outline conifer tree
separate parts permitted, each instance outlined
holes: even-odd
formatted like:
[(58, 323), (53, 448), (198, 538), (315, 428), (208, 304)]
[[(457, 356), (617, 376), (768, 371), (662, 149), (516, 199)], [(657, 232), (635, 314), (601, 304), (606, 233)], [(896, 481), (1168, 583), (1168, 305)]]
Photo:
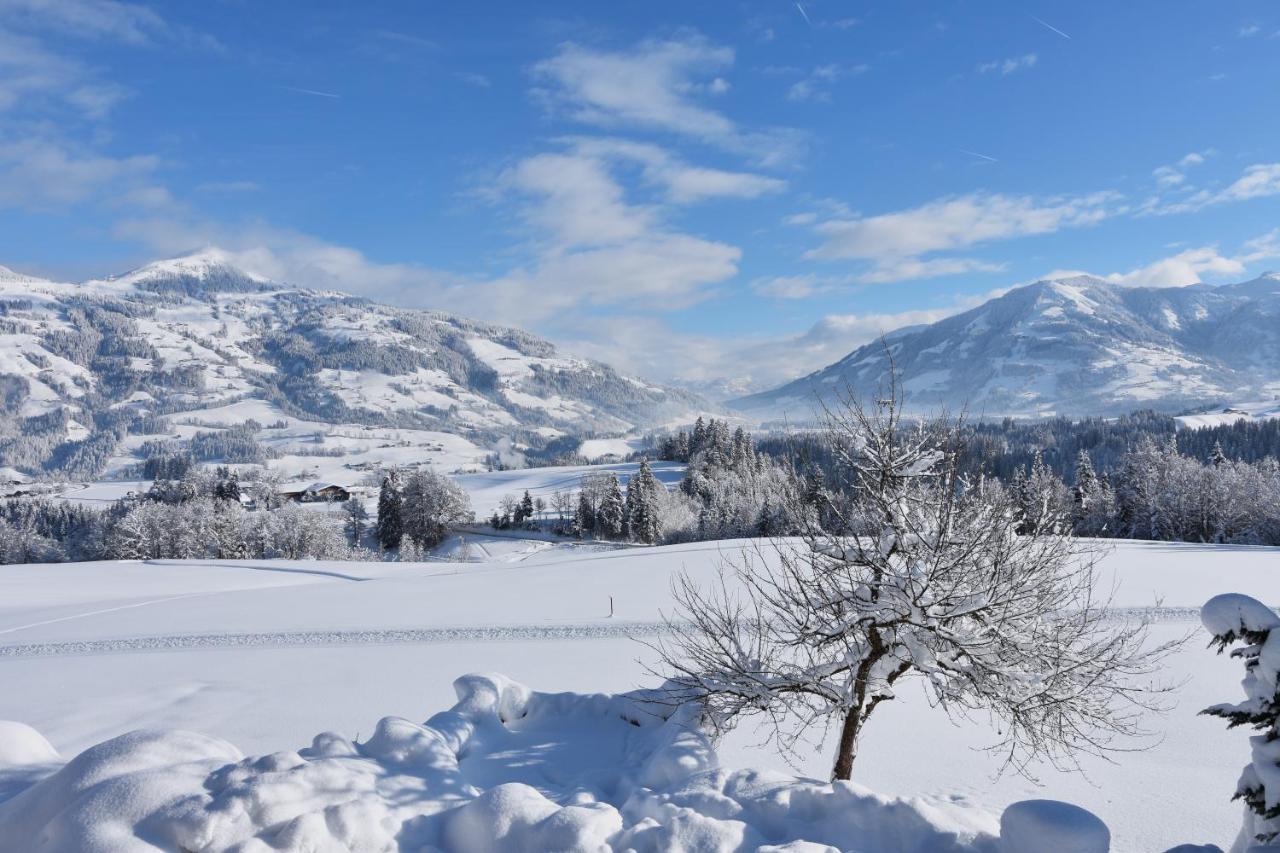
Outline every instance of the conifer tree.
[(579, 492), (579, 498), (576, 516), (576, 525), (579, 536), (587, 537), (594, 535), (596, 528), (596, 522), (595, 513), (591, 505), (590, 499), (585, 490)]
[(610, 473), (607, 487), (601, 503), (596, 521), (597, 534), (606, 539), (619, 539), (623, 535), (625, 515), (625, 505), (623, 495), (616, 475)]
[(1280, 666), (1265, 653), (1270, 635), (1280, 627), (1280, 619), (1271, 608), (1246, 595), (1227, 593), (1212, 598), (1201, 609), (1201, 622), (1212, 636), (1211, 645), (1220, 653), (1237, 644), (1243, 644), (1230, 655), (1243, 661), (1246, 675), (1242, 683), (1246, 696), (1243, 702), (1218, 704), (1205, 709), (1200, 713), (1228, 720), (1228, 727), (1247, 726), (1261, 733), (1253, 738), (1252, 759), (1239, 778), (1233, 798), (1245, 801), (1246, 810), (1240, 834), (1232, 850), (1263, 850), (1254, 844), (1268, 845), (1280, 836), (1280, 805), (1277, 806), (1280, 766), (1275, 745), (1280, 741)]
[(1221, 445), (1220, 441), (1215, 440), (1212, 450), (1211, 457), (1211, 462), (1215, 468), (1220, 468), (1229, 461)]
[(384, 550), (391, 550), (399, 547), (403, 538), (403, 526), (402, 511), (403, 501), (397, 473), (393, 471), (385, 476), (381, 485), (377, 512), (376, 533), (379, 545)]

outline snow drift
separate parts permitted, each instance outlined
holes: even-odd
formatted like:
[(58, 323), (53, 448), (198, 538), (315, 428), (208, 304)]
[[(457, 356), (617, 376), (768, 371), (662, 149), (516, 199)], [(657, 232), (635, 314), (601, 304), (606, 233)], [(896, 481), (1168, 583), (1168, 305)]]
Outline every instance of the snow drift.
[[(500, 675), (469, 675), (455, 681), (458, 704), (423, 724), (387, 717), (363, 743), (326, 731), (304, 749), (248, 758), (226, 741), (188, 732), (136, 731), (96, 745), (64, 764), (36, 731), (17, 723), (0, 723), (0, 849), (8, 851), (339, 851), (715, 850), (828, 850), (1021, 853), (1010, 837), (1002, 847), (998, 820), (987, 812), (878, 797), (854, 784), (807, 781), (774, 773), (723, 770), (709, 741), (696, 725), (697, 707), (664, 705), (660, 691), (589, 695), (537, 693)], [(1032, 807), (1013, 822), (1021, 835), (1033, 834), (1041, 810)]]

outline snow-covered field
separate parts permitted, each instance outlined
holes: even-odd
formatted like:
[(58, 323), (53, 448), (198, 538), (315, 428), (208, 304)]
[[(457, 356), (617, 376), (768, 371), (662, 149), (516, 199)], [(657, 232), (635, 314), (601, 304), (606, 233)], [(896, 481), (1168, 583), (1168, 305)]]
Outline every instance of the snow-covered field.
[(1180, 416), (1175, 418), (1183, 428), (1213, 427), (1232, 424), (1238, 421), (1256, 421), (1280, 417), (1280, 399), (1273, 398), (1268, 400), (1260, 400), (1234, 404), (1225, 407), (1220, 410)]
[[(422, 721), (457, 702), (451, 682), (467, 672), (500, 672), (538, 691), (619, 692), (657, 685), (644, 667), (653, 655), (627, 635), (653, 636), (669, 599), (669, 575), (683, 567), (706, 579), (743, 544), (725, 542), (602, 551), (538, 545), (472, 544), (477, 563), (162, 562), (0, 566), (0, 720), (17, 720), (39, 730), (65, 758), (107, 738), (142, 727), (180, 728), (226, 739), (249, 755), (300, 749), (327, 730), (364, 743), (380, 732), (385, 748), (379, 767), (410, 773), (392, 760), (384, 716)], [(1248, 751), (1245, 735), (1195, 713), (1208, 704), (1239, 698), (1238, 665), (1208, 651), (1193, 610), (1217, 592), (1237, 591), (1280, 604), (1280, 549), (1120, 542), (1102, 561), (1103, 583), (1116, 584), (1116, 606), (1161, 608), (1154, 639), (1195, 636), (1168, 664), (1168, 678), (1184, 681), (1175, 710), (1148, 723), (1162, 738), (1149, 750), (1087, 765), (1088, 777), (1043, 770), (1041, 788), (1017, 777), (993, 778), (998, 764), (977, 748), (992, 739), (982, 720), (955, 727), (912, 688), (872, 720), (855, 769), (855, 781), (883, 795), (915, 798), (915, 811), (942, 825), (994, 829), (999, 813), (1009, 802), (1047, 796), (1083, 805), (1109, 823), (1116, 851), (1160, 851), (1182, 842), (1229, 844), (1239, 823), (1239, 806), (1228, 801)], [(491, 736), (477, 740), (476, 762), (463, 761), (465, 781), (483, 788), (500, 781), (522, 781), (573, 800), (563, 786), (583, 770), (581, 754), (562, 768), (545, 756), (529, 763), (537, 743), (569, 743), (572, 738), (536, 709), (559, 708), (562, 726), (598, 733), (601, 704), (562, 698), (512, 701), (536, 718), (505, 755)], [(733, 734), (719, 749), (722, 764), (826, 777), (827, 754), (780, 756), (756, 745), (758, 733), (747, 729)], [(661, 728), (644, 726), (630, 742), (637, 749), (651, 747)], [(219, 766), (235, 759), (202, 741), (196, 751)], [(25, 785), (0, 771), (0, 801), (8, 785)], [(735, 802), (749, 814), (751, 798), (738, 787)], [(495, 820), (485, 801), (474, 820)], [(471, 724), (490, 707), (477, 699)], [(277, 772), (293, 772), (285, 755)], [(618, 763), (617, 754), (594, 759)]]

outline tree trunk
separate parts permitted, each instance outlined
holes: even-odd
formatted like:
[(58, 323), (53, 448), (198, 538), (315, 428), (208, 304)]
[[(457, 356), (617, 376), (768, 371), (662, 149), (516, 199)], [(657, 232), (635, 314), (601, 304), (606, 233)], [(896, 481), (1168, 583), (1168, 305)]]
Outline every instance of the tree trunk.
[(846, 781), (850, 780), (857, 749), (857, 739), (860, 727), (858, 709), (854, 708), (847, 712), (842, 726), (838, 746), (838, 751), (832, 774), (832, 781)]

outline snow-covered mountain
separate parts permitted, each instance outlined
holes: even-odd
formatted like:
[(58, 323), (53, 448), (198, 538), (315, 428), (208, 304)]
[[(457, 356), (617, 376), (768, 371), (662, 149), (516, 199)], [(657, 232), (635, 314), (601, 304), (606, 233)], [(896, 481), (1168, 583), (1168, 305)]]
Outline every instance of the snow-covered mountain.
[(697, 396), (623, 375), (607, 365), (561, 354), (551, 343), (525, 332), (437, 312), (384, 306), (362, 298), (282, 284), (232, 265), (227, 254), (213, 249), (181, 258), (153, 263), (119, 276), (73, 284), (41, 280), (0, 268), (0, 467), (57, 469), (60, 459), (92, 436), (106, 447), (109, 434), (145, 435), (156, 416), (167, 416), (166, 431), (172, 424), (235, 421), (226, 411), (315, 423), (423, 431), (462, 436), (479, 448), (535, 443), (591, 431), (614, 434), (692, 417), (709, 406)]
[(1147, 407), (1174, 412), (1238, 399), (1267, 399), (1280, 393), (1280, 274), (1271, 273), (1254, 280), (1233, 285), (1168, 288), (1125, 287), (1085, 276), (1022, 285), (969, 311), (929, 325), (904, 328), (857, 349), (834, 364), (773, 390), (740, 398), (729, 405), (762, 418), (785, 413), (794, 418), (810, 417), (818, 400), (846, 387), (860, 395), (875, 393), (892, 357), (910, 405), (916, 408), (967, 406), (971, 413), (985, 415), (1107, 414)]

